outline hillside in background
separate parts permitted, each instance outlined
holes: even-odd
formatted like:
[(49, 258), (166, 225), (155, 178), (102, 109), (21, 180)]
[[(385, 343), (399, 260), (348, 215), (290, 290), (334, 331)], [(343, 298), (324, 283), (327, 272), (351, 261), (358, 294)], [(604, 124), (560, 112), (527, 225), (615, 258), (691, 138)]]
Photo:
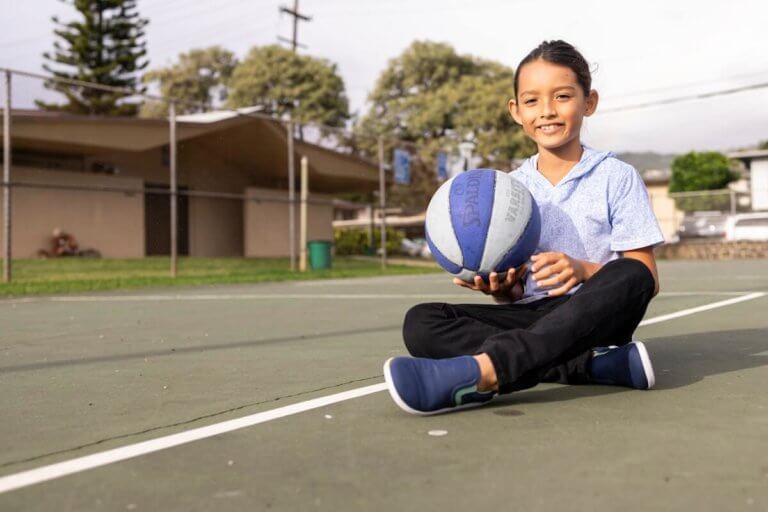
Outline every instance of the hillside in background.
[(673, 154), (663, 154), (651, 152), (625, 152), (621, 153), (617, 153), (617, 158), (630, 164), (641, 172), (648, 169), (669, 169), (674, 158), (679, 155)]

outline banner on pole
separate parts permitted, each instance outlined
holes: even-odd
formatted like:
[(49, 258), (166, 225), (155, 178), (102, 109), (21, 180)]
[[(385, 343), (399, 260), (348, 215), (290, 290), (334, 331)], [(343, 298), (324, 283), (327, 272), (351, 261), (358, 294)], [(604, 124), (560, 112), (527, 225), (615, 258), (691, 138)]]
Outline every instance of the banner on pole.
[(445, 152), (439, 152), (437, 155), (437, 177), (438, 181), (445, 181), (448, 177), (448, 154)]
[(400, 184), (410, 184), (410, 155), (407, 151), (399, 149), (395, 149), (394, 154), (394, 182)]

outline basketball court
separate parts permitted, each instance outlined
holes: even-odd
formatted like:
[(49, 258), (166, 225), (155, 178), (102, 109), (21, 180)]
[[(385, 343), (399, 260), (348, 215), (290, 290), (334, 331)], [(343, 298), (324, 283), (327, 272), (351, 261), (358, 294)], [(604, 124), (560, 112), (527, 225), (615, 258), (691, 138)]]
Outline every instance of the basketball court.
[(488, 299), (453, 285), (445, 274), (142, 291), (0, 301), (1, 343), (0, 510), (16, 510), (465, 510), (485, 505), (504, 510), (768, 510), (768, 260), (720, 262), (660, 262), (662, 294), (654, 300), (636, 337), (646, 341), (656, 370), (657, 388), (646, 392), (603, 386), (545, 385), (502, 397), (481, 408), (425, 418), (403, 414), (384, 391), (381, 367), (386, 358), (405, 353), (399, 328), (407, 308), (423, 301), (484, 302)]

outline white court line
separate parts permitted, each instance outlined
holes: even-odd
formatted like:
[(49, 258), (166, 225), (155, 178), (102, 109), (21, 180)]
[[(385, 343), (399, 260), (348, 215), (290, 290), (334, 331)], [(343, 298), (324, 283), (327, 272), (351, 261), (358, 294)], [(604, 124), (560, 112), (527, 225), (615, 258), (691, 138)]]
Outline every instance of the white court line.
[(98, 467), (218, 435), (273, 420), (382, 391), (386, 389), (385, 383), (380, 383), (306, 401), (251, 415), (129, 445), (7, 476), (0, 479), (0, 493), (2, 493)]
[[(241, 294), (190, 294), (116, 295), (32, 297), (14, 299), (0, 300), (0, 304), (57, 303), (124, 302), (222, 301), (241, 300), (323, 300), (328, 299), (359, 300), (396, 299), (447, 300), (456, 299), (483, 298), (468, 291), (460, 294), (421, 294), (415, 293), (383, 294), (361, 294), (357, 293), (325, 294), (283, 294), (279, 293)], [(697, 296), (744, 295), (746, 291), (682, 291), (678, 292), (661, 292), (658, 296)]]
[(643, 326), (650, 325), (681, 317), (726, 306), (755, 299), (765, 296), (767, 292), (757, 292), (705, 305), (687, 309), (672, 313), (651, 318), (640, 322), (639, 326)]
[(351, 294), (347, 293), (341, 294), (282, 294), (278, 293), (272, 294), (267, 293), (259, 294), (200, 294), (156, 295), (94, 296), (78, 296), (32, 297), (0, 301), (0, 304), (17, 304), (46, 302), (69, 303), (96, 302), (153, 302), (176, 301), (205, 301), (228, 300), (265, 300), (288, 299), (347, 299), (356, 300), (361, 299), (365, 300), (384, 299), (405, 299), (409, 298), (422, 299), (465, 299), (473, 296), (470, 291), (464, 294)]
[[(186, 431), (93, 454), (13, 474), (0, 478), (0, 494), (6, 492), (117, 462), (218, 435), (284, 417), (382, 391), (386, 389), (384, 382), (282, 407), (275, 409)], [(652, 318), (641, 322), (640, 326), (653, 324), (766, 296), (766, 292), (758, 292)]]

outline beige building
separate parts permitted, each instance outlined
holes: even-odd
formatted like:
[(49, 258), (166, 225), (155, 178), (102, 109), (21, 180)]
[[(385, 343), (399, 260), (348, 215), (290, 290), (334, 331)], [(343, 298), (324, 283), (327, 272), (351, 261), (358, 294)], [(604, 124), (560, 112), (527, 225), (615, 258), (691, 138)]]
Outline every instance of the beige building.
[(752, 210), (759, 211), (764, 211), (768, 210), (768, 149), (756, 149), (733, 152), (728, 154), (727, 157), (741, 161), (744, 166), (746, 176), (749, 182), (748, 188), (750, 196), (749, 202)]
[(677, 241), (678, 237), (678, 229), (683, 219), (685, 213), (681, 210), (677, 209), (674, 199), (669, 195), (669, 184), (671, 177), (671, 171), (667, 169), (660, 170), (650, 169), (642, 173), (643, 180), (646, 186), (654, 213), (658, 221), (666, 243)]
[[(52, 230), (57, 227), (76, 236), (81, 248), (94, 248), (107, 257), (137, 257), (169, 253), (170, 234), (168, 122), (164, 120), (75, 116), (33, 111), (14, 111), (12, 117), (12, 247), (14, 258), (34, 257), (41, 249), (50, 249)], [(178, 117), (178, 187), (189, 195), (179, 197), (179, 253), (194, 256), (288, 256), (287, 136), (280, 122), (226, 111)], [(336, 193), (374, 191), (378, 185), (378, 171), (375, 163), (296, 140), (295, 149), (297, 198), (300, 157), (308, 156), (310, 180), (309, 239), (333, 240), (331, 200)], [(216, 192), (217, 197), (203, 197), (203, 192)]]

